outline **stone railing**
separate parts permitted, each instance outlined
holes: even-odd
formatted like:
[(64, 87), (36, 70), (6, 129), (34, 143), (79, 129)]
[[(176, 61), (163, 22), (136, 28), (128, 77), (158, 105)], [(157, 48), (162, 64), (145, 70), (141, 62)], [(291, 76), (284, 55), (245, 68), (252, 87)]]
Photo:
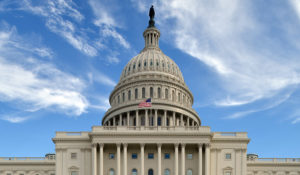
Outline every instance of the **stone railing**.
[(209, 132), (210, 132), (210, 128), (209, 127), (201, 126), (202, 127), (196, 126), (189, 126), (191, 127), (183, 126), (95, 126), (92, 128), (93, 132), (98, 132), (111, 130), (112, 131), (147, 131), (151, 132), (151, 131), (155, 132), (160, 131), (171, 131), (178, 132), (185, 131), (183, 132), (190, 131)]
[(273, 163), (271, 162), (276, 163), (289, 163), (293, 162), (300, 163), (300, 158), (258, 158), (254, 159), (249, 159), (246, 161), (250, 162), (261, 163), (259, 162), (264, 163)]
[(0, 157), (0, 162), (15, 161), (30, 161), (34, 162), (39, 161), (55, 161), (55, 157), (50, 158), (46, 157)]
[(247, 133), (245, 132), (214, 132), (213, 134), (213, 138), (248, 138), (247, 135)]

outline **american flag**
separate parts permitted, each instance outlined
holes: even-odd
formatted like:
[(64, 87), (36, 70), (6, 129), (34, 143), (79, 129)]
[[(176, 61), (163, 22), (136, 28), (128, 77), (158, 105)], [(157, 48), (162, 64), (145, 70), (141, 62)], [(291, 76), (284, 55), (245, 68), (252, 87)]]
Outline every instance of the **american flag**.
[(146, 107), (151, 107), (152, 106), (151, 99), (152, 98), (149, 98), (143, 101), (139, 104), (139, 108)]

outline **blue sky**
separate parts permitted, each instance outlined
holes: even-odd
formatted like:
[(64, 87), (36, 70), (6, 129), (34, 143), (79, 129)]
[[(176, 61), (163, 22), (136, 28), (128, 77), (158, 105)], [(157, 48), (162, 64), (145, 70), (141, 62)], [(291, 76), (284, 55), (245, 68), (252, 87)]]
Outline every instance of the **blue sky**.
[(55, 136), (55, 131), (90, 131), (92, 125), (99, 125), (105, 112), (109, 107), (108, 96), (118, 81), (122, 70), (129, 60), (140, 52), (144, 45), (142, 34), (148, 23), (148, 9), (153, 3), (156, 10), (156, 26), (161, 30), (160, 48), (178, 64), (190, 89), (194, 95), (194, 107), (201, 119), (203, 125), (211, 127), (212, 131), (246, 131), (251, 140), (248, 146), (248, 153), (257, 153), (261, 157), (300, 157), (300, 42), (300, 1), (294, 0), (264, 2), (258, 0), (246, 1), (232, 0), (228, 1), (220, 0), (172, 0), (166, 1), (118, 0), (89, 0), (85, 1), (55, 0), (34, 1), (26, 0), (1, 0), (0, 5), (0, 133), (1, 143), (0, 156), (43, 156), (47, 153), (56, 151), (51, 139)]

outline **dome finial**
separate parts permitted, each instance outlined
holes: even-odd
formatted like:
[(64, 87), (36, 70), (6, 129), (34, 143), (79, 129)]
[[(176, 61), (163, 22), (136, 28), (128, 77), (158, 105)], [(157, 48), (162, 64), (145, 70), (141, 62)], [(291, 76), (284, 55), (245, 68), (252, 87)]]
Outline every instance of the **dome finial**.
[(154, 18), (155, 15), (154, 6), (152, 5), (149, 11), (149, 16), (150, 18), (148, 28), (153, 27), (155, 27), (155, 23)]

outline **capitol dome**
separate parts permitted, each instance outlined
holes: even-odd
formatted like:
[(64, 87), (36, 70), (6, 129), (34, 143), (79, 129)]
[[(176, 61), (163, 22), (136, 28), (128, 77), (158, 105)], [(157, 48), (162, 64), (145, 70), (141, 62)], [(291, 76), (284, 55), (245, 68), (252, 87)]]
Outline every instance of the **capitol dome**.
[[(106, 113), (102, 121), (102, 125), (107, 126), (128, 126), (159, 127), (201, 126), (201, 122), (196, 111), (192, 108), (193, 102), (193, 96), (189, 89), (185, 84), (184, 79), (180, 70), (176, 63), (162, 52), (159, 47), (160, 32), (155, 26), (154, 19), (150, 19), (148, 28), (142, 33), (145, 41), (145, 47), (139, 54), (131, 59), (124, 68), (121, 75), (118, 83), (110, 95), (109, 100), (111, 107)], [(151, 106), (141, 108), (139, 104), (147, 99), (151, 99)]]

